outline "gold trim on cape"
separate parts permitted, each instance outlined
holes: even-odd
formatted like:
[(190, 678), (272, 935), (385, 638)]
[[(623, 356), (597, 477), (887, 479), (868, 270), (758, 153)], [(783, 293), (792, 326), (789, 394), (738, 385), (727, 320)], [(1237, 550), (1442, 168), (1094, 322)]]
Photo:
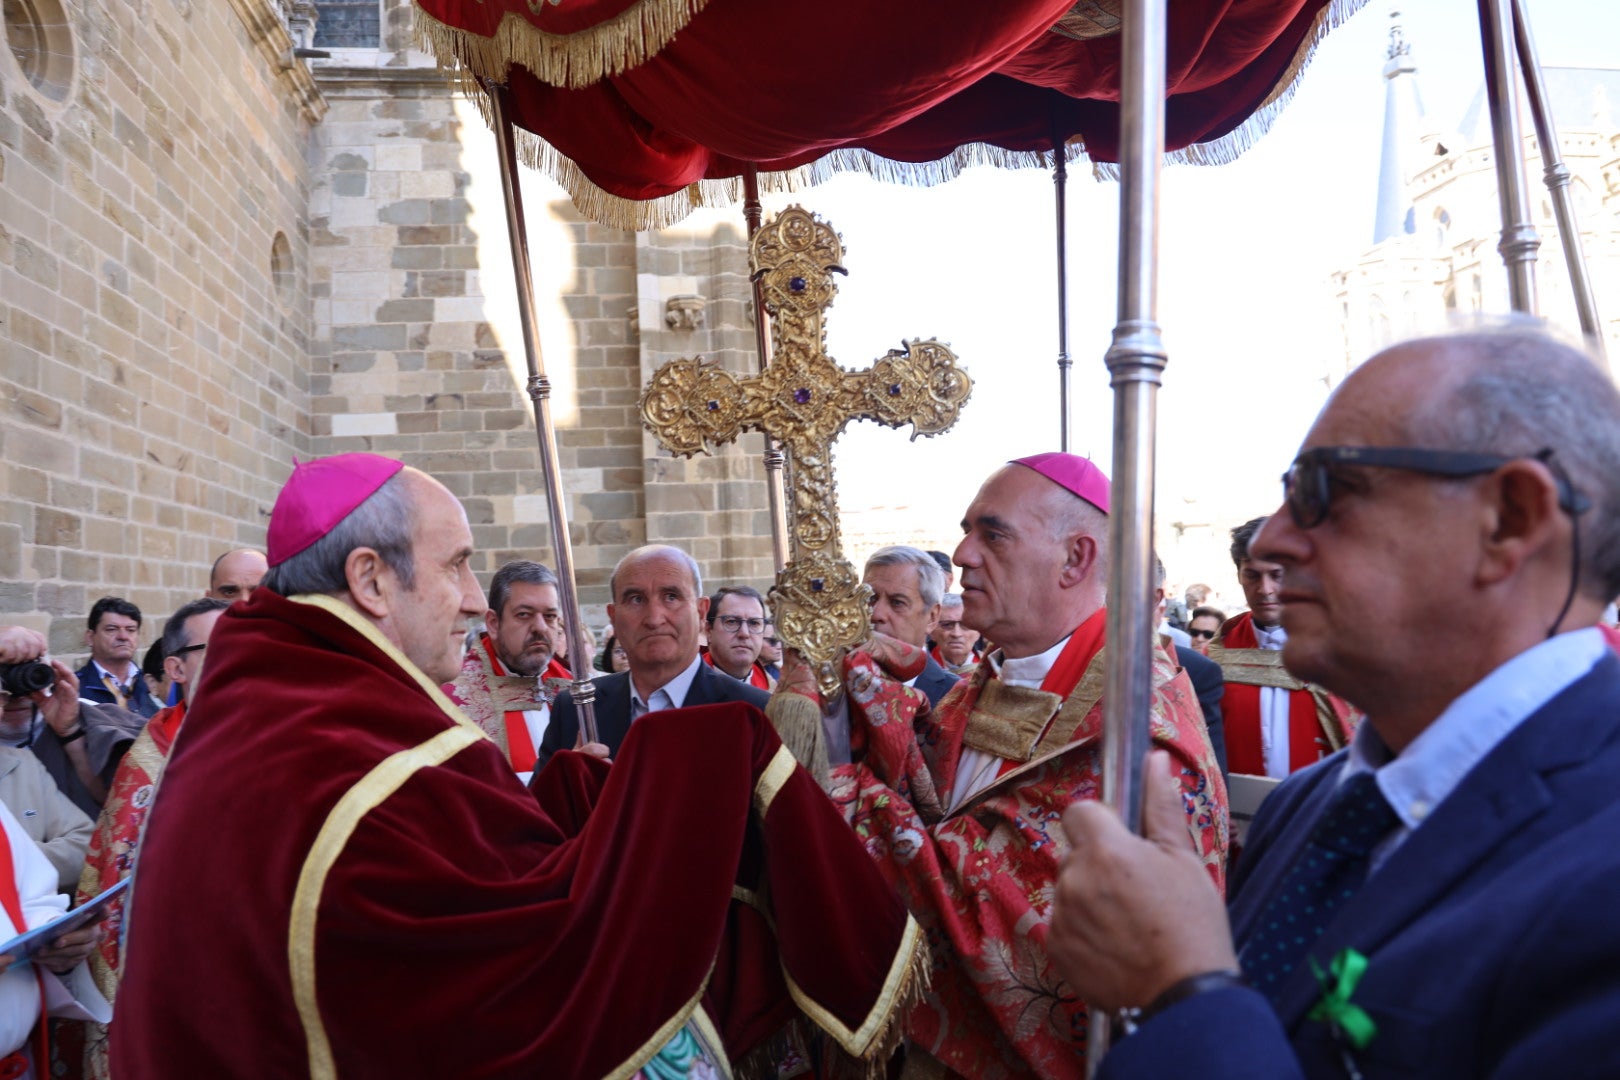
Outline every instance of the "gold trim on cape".
[(382, 761), (345, 793), (329, 814), (305, 860), (294, 895), (289, 926), (289, 958), (294, 999), (305, 1033), (312, 1078), (323, 1080), (336, 1077), (335, 1063), (319, 1012), (316, 990), (315, 930), (321, 894), (328, 874), (363, 817), (393, 794), (416, 773), (426, 767), (439, 765), (484, 736), (459, 727), (448, 728), (416, 747), (394, 753)]
[(903, 1037), (905, 1015), (927, 987), (930, 956), (920, 925), (908, 913), (904, 935), (878, 997), (859, 1027), (851, 1030), (802, 990), (784, 966), (782, 974), (791, 997), (804, 1015), (833, 1038), (846, 1054), (867, 1066), (869, 1076), (882, 1077), (889, 1055)]
[(1303, 691), (1310, 694), (1320, 728), (1330, 751), (1335, 752), (1347, 745), (1343, 733), (1345, 722), (1333, 707), (1330, 692), (1314, 684), (1299, 679), (1284, 669), (1281, 650), (1227, 648), (1217, 641), (1210, 645), (1208, 656), (1220, 666), (1225, 681), (1238, 684), (1280, 689), (1292, 692)]
[(289, 920), (288, 953), (294, 1002), (305, 1034), (311, 1077), (315, 1080), (335, 1080), (335, 1062), (319, 1011), (316, 988), (315, 932), (321, 893), (328, 874), (362, 818), (389, 797), (420, 769), (441, 764), (467, 747), (489, 736), (463, 715), (429, 678), (353, 608), (327, 595), (301, 594), (288, 599), (322, 609), (334, 616), (374, 644), (416, 681), (455, 725), (414, 747), (396, 752), (380, 762), (345, 793), (329, 813), (305, 859), (296, 888)]
[(798, 766), (795, 758), (786, 746), (779, 746), (755, 785), (754, 798), (756, 811), (762, 819), (766, 817), (775, 798)]
[(1065, 700), (1048, 691), (1008, 685), (1000, 680), (998, 669), (992, 667), (971, 710), (963, 738), (963, 746), (1009, 760), (1030, 763), (1044, 746), (1067, 746), (1075, 731), (1101, 698), (1105, 686), (1106, 645), (1094, 655), (1078, 683)]
[(689, 1020), (698, 1027), (702, 1037), (708, 1044), (707, 1048), (714, 1054), (725, 1080), (732, 1080), (733, 1069), (716, 1028), (700, 1004), (712, 975), (712, 966), (694, 995), (622, 1063), (608, 1074), (605, 1080), (628, 1080), (643, 1068), (659, 1050), (669, 1043)]

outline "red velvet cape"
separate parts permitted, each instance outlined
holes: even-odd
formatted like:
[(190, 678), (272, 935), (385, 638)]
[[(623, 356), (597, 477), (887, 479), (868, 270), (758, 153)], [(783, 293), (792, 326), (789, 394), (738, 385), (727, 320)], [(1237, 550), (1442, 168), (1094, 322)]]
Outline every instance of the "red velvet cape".
[[(916, 927), (809, 775), (794, 765), (759, 712), (741, 704), (667, 712), (635, 724), (613, 767), (572, 752), (557, 755), (532, 795), (519, 784), (497, 748), (375, 632), (340, 618), (341, 605), (294, 602), (263, 589), (223, 614), (211, 638), (208, 674), (171, 756), (141, 854), (112, 1049), (113, 1073), (122, 1077), (317, 1076), (325, 1053), (337, 1077), (596, 1077), (638, 1062), (669, 1038), (700, 1000), (734, 1061), (796, 1015), (784, 978), (791, 978), (822, 1024), (856, 1055), (880, 1053), (909, 999), (923, 955)], [(343, 806), (365, 794), (367, 808), (331, 843)], [(416, 755), (381, 789), (374, 769)]]

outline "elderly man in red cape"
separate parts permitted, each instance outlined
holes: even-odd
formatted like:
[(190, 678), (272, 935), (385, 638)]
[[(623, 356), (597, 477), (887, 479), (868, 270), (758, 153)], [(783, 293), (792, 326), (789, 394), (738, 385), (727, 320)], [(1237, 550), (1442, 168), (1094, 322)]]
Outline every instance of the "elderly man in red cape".
[(188, 716), (148, 822), (129, 919), (119, 1009), (111, 1032), (113, 1073), (121, 1077), (516, 1077), (679, 1076), (773, 1065), (775, 1036), (802, 1014), (826, 1033), (827, 1052), (879, 1071), (927, 962), (919, 931), (808, 774), (797, 766), (758, 711), (741, 704), (665, 712), (637, 722), (614, 764), (564, 751), (527, 792), (495, 745), (438, 688), (457, 673), (467, 622), (483, 613), (466, 517), (453, 495), (426, 475), (375, 455), (351, 454), (298, 465), (275, 505), (268, 533), (271, 572), (250, 600), (223, 613), (209, 641), (208, 688)]
[[(871, 855), (926, 929), (935, 960), (931, 986), (908, 1020), (907, 1076), (1022, 1077), (1083, 1077), (1086, 1008), (1052, 967), (1045, 947), (1055, 879), (1067, 844), (1057, 823), (1071, 801), (1098, 797), (1104, 651), (1107, 479), (1091, 462), (1066, 454), (1045, 454), (1011, 463), (989, 477), (968, 509), (955, 561), (961, 568), (966, 621), (998, 646), (929, 713), (926, 698), (901, 683), (922, 669), (923, 651), (883, 638), (845, 664), (853, 720), (848, 732), (848, 764), (839, 764), (842, 731), (825, 732), (832, 795)], [(1167, 656), (1155, 651), (1152, 730), (1155, 745), (1170, 751), (1182, 789), (1189, 831), (1214, 882), (1221, 884), (1227, 832), (1225, 791), (1191, 683)], [(788, 666), (770, 712), (797, 743), (821, 714), (814, 681), (801, 663)]]

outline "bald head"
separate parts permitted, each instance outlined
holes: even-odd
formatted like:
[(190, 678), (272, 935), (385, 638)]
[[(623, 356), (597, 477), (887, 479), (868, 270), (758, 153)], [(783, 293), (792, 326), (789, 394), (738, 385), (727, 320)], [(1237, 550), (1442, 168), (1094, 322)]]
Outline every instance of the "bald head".
[[(1289, 635), (1282, 657), (1290, 673), (1344, 696), (1362, 709), (1392, 751), (1414, 739), (1450, 702), (1497, 667), (1556, 633), (1594, 624), (1605, 600), (1620, 589), (1620, 546), (1614, 512), (1620, 505), (1620, 393), (1583, 351), (1524, 321), (1398, 344), (1359, 367), (1330, 399), (1308, 434), (1290, 481), (1286, 508), (1268, 517), (1250, 545), (1254, 557), (1282, 565), (1281, 620)], [(1470, 633), (1457, 634), (1458, 612), (1466, 612)]]
[(243, 548), (226, 552), (215, 561), (211, 570), (209, 588), (205, 596), (230, 603), (238, 599), (247, 599), (262, 580), (268, 569), (267, 559), (264, 553), (255, 549)]
[(1579, 587), (1588, 595), (1606, 601), (1620, 593), (1620, 396), (1612, 379), (1581, 346), (1561, 339), (1530, 320), (1516, 320), (1505, 325), (1412, 341), (1373, 357), (1346, 381), (1330, 405), (1336, 409), (1389, 414), (1391, 401), (1409, 403), (1393, 411), (1407, 445), (1507, 456), (1544, 456), (1566, 502), (1576, 493), (1591, 505), (1579, 515), (1582, 555)]
[(1102, 606), (1106, 579), (1107, 518), (1101, 510), (1044, 475), (1022, 465), (1010, 464), (993, 473), (981, 488), (963, 518), (964, 537), (953, 558), (962, 571), (960, 579), (965, 621), (999, 646), (1010, 659), (1037, 655), (1064, 638)]

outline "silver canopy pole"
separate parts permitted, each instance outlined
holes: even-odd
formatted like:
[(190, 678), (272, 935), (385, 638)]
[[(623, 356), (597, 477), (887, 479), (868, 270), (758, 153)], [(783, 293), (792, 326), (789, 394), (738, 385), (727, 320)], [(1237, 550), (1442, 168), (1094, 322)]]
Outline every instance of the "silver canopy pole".
[(1544, 178), (1560, 233), (1563, 252), (1571, 284), (1571, 291), (1581, 329), (1601, 355), (1606, 352), (1601, 323), (1583, 249), (1580, 231), (1569, 190), (1572, 177), (1561, 156), (1561, 149), (1523, 0), (1512, 0), (1514, 37), (1531, 115), (1536, 132), (1544, 168)]
[(1482, 40), (1486, 89), (1489, 106), (1503, 228), (1498, 249), (1506, 266), (1511, 310), (1534, 315), (1537, 311), (1535, 264), (1540, 243), (1530, 217), (1518, 112), (1514, 57), (1510, 49), (1514, 35), (1509, 0), (1478, 0)]
[[(1166, 0), (1128, 0), (1123, 10), (1120, 145), (1121, 187), (1117, 322), (1106, 360), (1114, 390), (1112, 483), (1110, 492), (1107, 645), (1101, 796), (1134, 832), (1140, 829), (1142, 763), (1149, 748), (1153, 634), (1152, 567), (1156, 397), (1167, 358), (1156, 320), (1160, 172), (1164, 140)], [(1094, 1073), (1110, 1046), (1109, 1018), (1094, 1009), (1089, 1015), (1088, 1068)]]
[[(785, 454), (777, 440), (766, 434), (764, 460), (772, 535), (772, 547), (775, 570), (780, 573), (789, 562), (789, 535), (786, 506), (784, 470)], [(764, 307), (762, 275), (751, 275), (751, 282), (758, 369), (762, 375), (770, 363), (772, 346), (769, 323)], [(757, 170), (750, 164), (743, 175), (745, 199), (744, 210), (748, 236), (751, 242), (762, 225), (762, 208)]]
[(490, 101), (501, 172), (528, 376), (527, 389), (533, 406), (561, 604), (571, 646), (573, 679), (571, 690), (584, 742), (598, 742), (594, 711), (594, 688), (589, 677), (591, 657), (578, 602), (575, 572), (550, 403), (551, 388), (541, 354), (513, 128), (508, 117), (507, 87), (482, 83)]
[(1072, 361), (1069, 346), (1068, 313), (1066, 203), (1067, 173), (1065, 155), (1066, 147), (1060, 136), (1053, 135), (1054, 156), (1055, 222), (1057, 253), (1057, 288), (1059, 349), (1058, 354), (1060, 429), (1059, 450), (1069, 453), (1071, 444), (1070, 431), (1071, 424), (1070, 391)]

